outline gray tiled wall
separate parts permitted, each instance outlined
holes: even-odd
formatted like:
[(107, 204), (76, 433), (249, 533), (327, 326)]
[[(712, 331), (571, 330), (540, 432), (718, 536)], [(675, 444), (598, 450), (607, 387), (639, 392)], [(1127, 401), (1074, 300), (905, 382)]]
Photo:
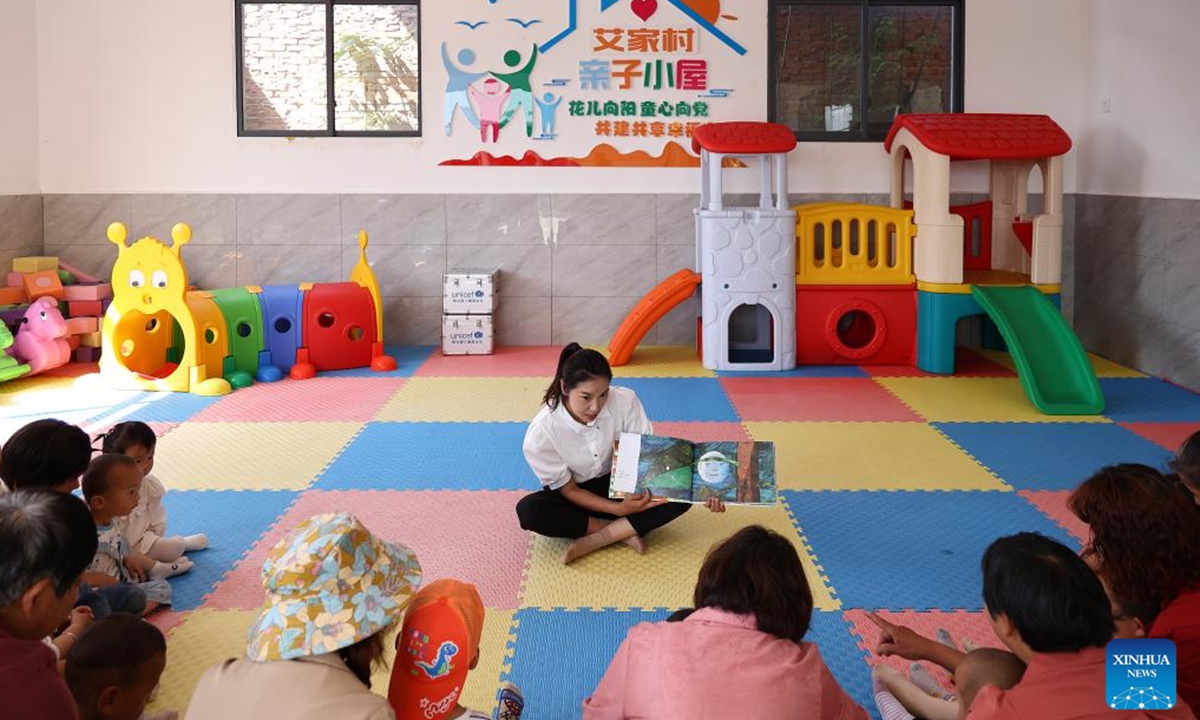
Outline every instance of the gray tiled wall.
[[(206, 287), (345, 279), (358, 257), (357, 232), (365, 228), (371, 236), (370, 256), (385, 292), (388, 342), (430, 344), (438, 342), (442, 272), (455, 267), (499, 267), (503, 274), (503, 299), (497, 318), (499, 342), (505, 344), (606, 343), (625, 314), (655, 282), (694, 262), (694, 195), (50, 195), (40, 196), (0, 197), (0, 258), (41, 250), (44, 223), (44, 249), (98, 274), (109, 272), (116, 253), (105, 237), (105, 226), (114, 220), (126, 221), (135, 237), (152, 233), (166, 240), (173, 222), (188, 221), (195, 235), (185, 254), (194, 283)], [(1200, 201), (1088, 196), (1066, 196), (1062, 308), (1089, 349), (1118, 361), (1196, 388), (1200, 382)], [(692, 299), (663, 318), (645, 337), (648, 344), (694, 343), (698, 300)], [(886, 196), (854, 194), (793, 196), (792, 203), (838, 200), (886, 203)], [(955, 204), (979, 201), (982, 194), (954, 196)]]
[(1095, 196), (1075, 197), (1075, 326), (1085, 346), (1097, 353), (1156, 376), (1162, 376), (1189, 387), (1200, 389), (1200, 200)]
[(43, 246), (43, 201), (41, 195), (21, 195), (19, 196), (0, 196), (0, 268), (5, 274), (11, 267), (11, 262), (14, 257), (42, 254)]

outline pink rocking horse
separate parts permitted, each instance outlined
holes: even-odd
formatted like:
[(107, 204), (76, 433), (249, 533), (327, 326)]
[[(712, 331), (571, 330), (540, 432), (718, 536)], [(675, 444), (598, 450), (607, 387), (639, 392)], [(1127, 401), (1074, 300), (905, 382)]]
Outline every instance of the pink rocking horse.
[(30, 366), (29, 376), (67, 364), (71, 357), (71, 350), (65, 338), (67, 334), (67, 325), (54, 299), (44, 297), (34, 301), (24, 315), (11, 348), (11, 354), (22, 362)]

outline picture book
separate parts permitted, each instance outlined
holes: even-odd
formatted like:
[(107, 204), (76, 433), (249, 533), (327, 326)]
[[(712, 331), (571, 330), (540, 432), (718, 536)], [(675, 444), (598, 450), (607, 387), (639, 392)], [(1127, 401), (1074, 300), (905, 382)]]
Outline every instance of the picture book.
[(696, 442), (662, 436), (622, 433), (615, 446), (610, 484), (610, 497), (617, 498), (649, 490), (654, 496), (677, 502), (704, 503), (711, 497), (720, 497), (726, 504), (770, 505), (776, 501), (775, 455), (774, 443), (769, 442), (733, 441)]

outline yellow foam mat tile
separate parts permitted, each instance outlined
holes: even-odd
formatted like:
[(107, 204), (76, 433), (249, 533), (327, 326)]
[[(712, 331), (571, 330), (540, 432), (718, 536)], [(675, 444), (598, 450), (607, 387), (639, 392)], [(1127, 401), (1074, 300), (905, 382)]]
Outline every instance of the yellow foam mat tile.
[[(694, 347), (690, 346), (639, 346), (634, 352), (626, 365), (614, 368), (614, 375), (618, 377), (715, 377), (714, 371), (706, 369), (702, 364)], [(607, 358), (609, 354), (606, 347), (590, 346), (600, 352)]]
[(1011, 490), (1008, 486), (934, 428), (922, 423), (773, 422), (769, 423), (745, 423), (748, 432), (755, 441), (774, 441), (776, 448), (776, 475), (779, 488), (798, 490)]
[[(479, 663), (469, 674), (459, 702), (466, 707), (490, 714), (495, 705), (495, 697), (505, 665), (514, 611), (486, 608), (483, 628), (479, 647), (480, 653)], [(401, 623), (397, 623), (385, 640), (384, 664), (375, 668), (372, 675), (372, 690), (378, 694), (386, 696), (388, 690), (396, 649), (395, 636)]]
[(494, 377), (413, 377), (408, 380), (398, 393), (378, 412), (375, 419), (381, 421), (426, 422), (527, 422), (537, 413), (550, 378), (535, 377), (521, 378)]
[(236, 490), (305, 490), (362, 427), (362, 423), (328, 422), (324, 423), (184, 423), (160, 440), (157, 448), (155, 474), (173, 489)]
[(568, 541), (535, 536), (530, 547), (522, 606), (544, 609), (615, 608), (676, 608), (690, 606), (697, 575), (705, 555), (712, 546), (747, 525), (760, 524), (789, 538), (796, 545), (813, 591), (815, 607), (821, 610), (838, 610), (840, 606), (822, 570), (813, 558), (806, 541), (800, 536), (782, 503), (766, 508), (731, 507), (724, 514), (712, 514), (702, 507), (694, 507), (684, 516), (646, 536), (648, 551), (643, 557), (624, 544), (607, 547), (564, 566), (560, 559)]
[(167, 636), (167, 666), (161, 678), (157, 699), (147, 707), (150, 712), (173, 709), (184, 715), (198, 680), (208, 668), (227, 659), (241, 657), (245, 654), (248, 630), (258, 611), (236, 610), (200, 610), (193, 612)]
[[(53, 416), (73, 422), (88, 417), (97, 415), (134, 396), (136, 392), (109, 388), (101, 383), (98, 376), (84, 376), (79, 378), (39, 377), (23, 378), (0, 384), (0, 417), (31, 416)], [(71, 417), (64, 417), (68, 413)]]
[(1036, 409), (1025, 394), (1017, 378), (981, 378), (947, 377), (943, 378), (877, 378), (876, 380), (927, 421), (936, 422), (1109, 422), (1099, 415), (1046, 415)]
[[(1146, 377), (1145, 374), (1094, 354), (1088, 353), (1089, 359), (1097, 376), (1104, 378), (1123, 378)], [(974, 351), (986, 356), (993, 361), (1010, 369), (1016, 369), (1011, 357), (1008, 353), (992, 350), (983, 350), (977, 349)]]

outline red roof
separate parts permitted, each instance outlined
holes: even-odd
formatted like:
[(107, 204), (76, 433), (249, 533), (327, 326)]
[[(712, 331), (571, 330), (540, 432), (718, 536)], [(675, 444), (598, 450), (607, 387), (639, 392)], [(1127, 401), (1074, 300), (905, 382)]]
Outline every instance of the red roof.
[(902, 127), (907, 129), (927, 148), (955, 160), (1006, 159), (1038, 159), (1062, 155), (1069, 151), (1072, 145), (1071, 139), (1059, 125), (1046, 115), (959, 113), (955, 114), (904, 114), (896, 118), (884, 143), (884, 149), (890, 152), (893, 139)]
[(762, 154), (787, 153), (794, 149), (797, 143), (794, 132), (786, 126), (775, 123), (761, 122), (723, 122), (702, 124), (694, 129), (692, 145), (693, 152), (699, 153), (702, 149), (721, 154)]

